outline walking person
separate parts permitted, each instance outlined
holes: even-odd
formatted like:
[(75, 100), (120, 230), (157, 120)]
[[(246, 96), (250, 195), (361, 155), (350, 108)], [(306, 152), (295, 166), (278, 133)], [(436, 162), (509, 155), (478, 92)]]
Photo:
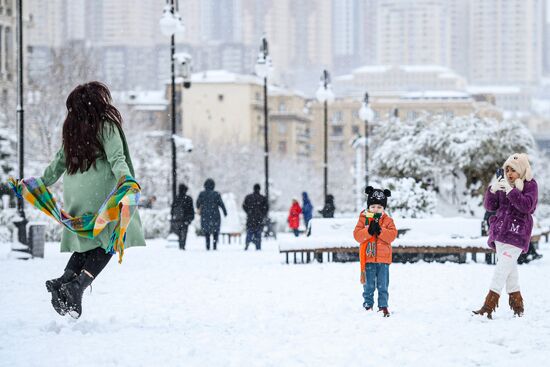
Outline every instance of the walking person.
[(219, 211), (220, 207), (226, 217), (227, 216), (227, 212), (221, 196), (217, 191), (214, 191), (215, 183), (213, 179), (209, 178), (204, 182), (204, 190), (199, 195), (196, 205), (198, 211), (201, 217), (201, 230), (205, 237), (206, 245), (206, 250), (210, 251), (210, 236), (212, 236), (213, 246), (213, 250), (217, 250), (217, 246), (221, 223), (221, 217)]
[(302, 210), (299, 204), (297, 199), (292, 199), (292, 203), (287, 220), (289, 227), (293, 232), (296, 237), (300, 236), (299, 235), (300, 215), (302, 212)]
[(302, 195), (302, 212), (306, 229), (306, 231), (309, 236), (309, 226), (308, 228), (309, 222), (313, 216), (313, 207), (308, 195), (307, 192), (303, 192)]
[(474, 314), (482, 315), (487, 314), (488, 319), (492, 319), (492, 314), (497, 308), (502, 288), (506, 285), (506, 291), (509, 295), (509, 305), (515, 316), (521, 317), (524, 312), (524, 304), (520, 290), (517, 260), (522, 253), (528, 252), (533, 224), (532, 216), (536, 208), (538, 200), (538, 187), (531, 170), (527, 155), (515, 153), (505, 161), (502, 172), (497, 173), (498, 181), (490, 185), (485, 194), (484, 203), (486, 211), (496, 211), (496, 215), (490, 218), (488, 245), (495, 250), (497, 262), (487, 296), (483, 305), (479, 310), (473, 311)]
[(187, 194), (188, 188), (184, 183), (179, 185), (178, 195), (172, 206), (172, 216), (173, 218), (172, 229), (178, 236), (180, 250), (185, 250), (188, 227), (194, 219), (195, 215), (194, 207), (192, 198)]
[(330, 194), (328, 194), (326, 198), (324, 207), (319, 212), (322, 216), (324, 218), (332, 218), (334, 217), (335, 207), (334, 200), (334, 196)]
[[(103, 231), (94, 236), (86, 237), (75, 234), (89, 218), (89, 214), (98, 212), (106, 200), (112, 197), (113, 188), (118, 188), (135, 177), (134, 170), (122, 126), (122, 115), (113, 105), (110, 90), (103, 84), (96, 81), (77, 86), (69, 95), (66, 102), (67, 112), (62, 131), (62, 146), (44, 172), (40, 180), (45, 187), (53, 186), (63, 175), (64, 211), (80, 226), (74, 230), (64, 227), (60, 247), (62, 252), (73, 252), (61, 277), (46, 281), (46, 287), (52, 296), (51, 302), (54, 309), (61, 315), (69, 314), (76, 319), (82, 314), (82, 297), (85, 289), (95, 280), (111, 259), (110, 246), (110, 238), (117, 235), (118, 223), (110, 222)], [(138, 211), (136, 211), (125, 229), (124, 247), (145, 246), (145, 241)], [(122, 203), (114, 202), (111, 209), (115, 213)], [(113, 198), (116, 202), (120, 198)]]
[(261, 246), (262, 232), (268, 211), (268, 205), (266, 197), (260, 194), (261, 187), (258, 183), (253, 186), (253, 193), (246, 196), (242, 206), (247, 215), (246, 229), (247, 229), (245, 245), (245, 250), (248, 249), (250, 242), (254, 243), (256, 247), (256, 250), (261, 250)]

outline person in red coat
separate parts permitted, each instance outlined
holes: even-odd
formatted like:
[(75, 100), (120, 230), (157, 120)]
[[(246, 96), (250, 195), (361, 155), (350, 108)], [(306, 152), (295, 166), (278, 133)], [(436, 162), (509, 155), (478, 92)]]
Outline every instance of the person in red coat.
[(300, 215), (302, 212), (302, 210), (299, 204), (297, 199), (293, 199), (291, 208), (290, 209), (288, 219), (287, 219), (289, 226), (292, 230), (295, 236), (297, 237), (299, 236), (299, 232), (298, 230), (300, 222)]

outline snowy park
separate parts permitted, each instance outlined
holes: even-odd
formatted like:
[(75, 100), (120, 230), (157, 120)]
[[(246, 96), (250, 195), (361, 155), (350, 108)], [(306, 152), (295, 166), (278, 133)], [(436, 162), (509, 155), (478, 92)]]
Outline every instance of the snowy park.
[(0, 0), (0, 367), (227, 367), (365, 367), (466, 367), (547, 366), (550, 351), (550, 241), (550, 0), (139, 0)]
[[(525, 317), (515, 319), (503, 298), (492, 320), (472, 315), (471, 311), (480, 306), (494, 266), (478, 263), (421, 263), (391, 265), (390, 298), (392, 317), (384, 318), (375, 312), (366, 315), (362, 302), (358, 263), (314, 263), (306, 265), (284, 265), (276, 240), (265, 241), (262, 251), (245, 252), (240, 244), (221, 244), (218, 252), (205, 252), (203, 239), (191, 236), (186, 252), (177, 250), (177, 244), (161, 239), (148, 241), (146, 248), (129, 249), (121, 265), (112, 261), (84, 296), (83, 315), (79, 321), (57, 315), (50, 305), (50, 295), (45, 290), (44, 281), (58, 275), (68, 258), (68, 254), (59, 254), (57, 243), (47, 243), (44, 259), (24, 261), (7, 258), (6, 244), (0, 244), (0, 310), (0, 366), (46, 366), (63, 365), (94, 366), (335, 366), (418, 366), (422, 365), (471, 366), (546, 365), (550, 333), (550, 292), (541, 291), (550, 274), (550, 245), (541, 243), (542, 259), (520, 267), (519, 272), (525, 299)], [(284, 240), (288, 233), (278, 236)]]

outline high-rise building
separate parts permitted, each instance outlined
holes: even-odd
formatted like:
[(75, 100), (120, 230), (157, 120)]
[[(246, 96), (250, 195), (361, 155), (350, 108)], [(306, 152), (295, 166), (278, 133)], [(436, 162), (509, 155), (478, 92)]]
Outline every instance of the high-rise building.
[(390, 65), (424, 65), (429, 64), (434, 65), (451, 66), (451, 38), (450, 15), (448, 11), (448, 0), (377, 0), (376, 5), (376, 14), (377, 18), (375, 33), (377, 48), (377, 58), (379, 64)]
[(9, 0), (0, 0), (0, 105), (6, 106), (8, 102), (8, 97), (10, 90), (15, 85), (16, 75), (16, 20), (15, 1)]
[(357, 0), (332, 1), (332, 42), (333, 66), (336, 73), (346, 72), (353, 68), (363, 64), (364, 56), (364, 52), (363, 48), (365, 35), (362, 29), (365, 19), (365, 10), (361, 1)]
[(469, 9), (471, 0), (448, 0), (447, 4), (450, 24), (449, 26), (450, 32), (450, 62), (448, 66), (453, 70), (466, 77), (468, 76), (469, 56), (470, 52), (469, 45), (469, 38), (470, 26)]
[(477, 0), (470, 3), (470, 67), (469, 78), (471, 82), (478, 84), (495, 84), (532, 85), (539, 82), (542, 71), (542, 66), (543, 0)]

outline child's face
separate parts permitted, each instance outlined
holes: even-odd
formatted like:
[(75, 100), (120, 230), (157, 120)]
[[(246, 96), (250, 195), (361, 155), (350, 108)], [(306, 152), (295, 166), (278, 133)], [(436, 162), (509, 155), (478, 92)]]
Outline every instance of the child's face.
[(383, 213), (384, 211), (384, 207), (378, 204), (372, 204), (374, 205), (370, 205), (368, 209), (369, 211), (376, 214), (379, 213)]
[(506, 166), (506, 175), (508, 179), (509, 182), (512, 183), (517, 179), (519, 179), (519, 175), (512, 167), (508, 166)]

